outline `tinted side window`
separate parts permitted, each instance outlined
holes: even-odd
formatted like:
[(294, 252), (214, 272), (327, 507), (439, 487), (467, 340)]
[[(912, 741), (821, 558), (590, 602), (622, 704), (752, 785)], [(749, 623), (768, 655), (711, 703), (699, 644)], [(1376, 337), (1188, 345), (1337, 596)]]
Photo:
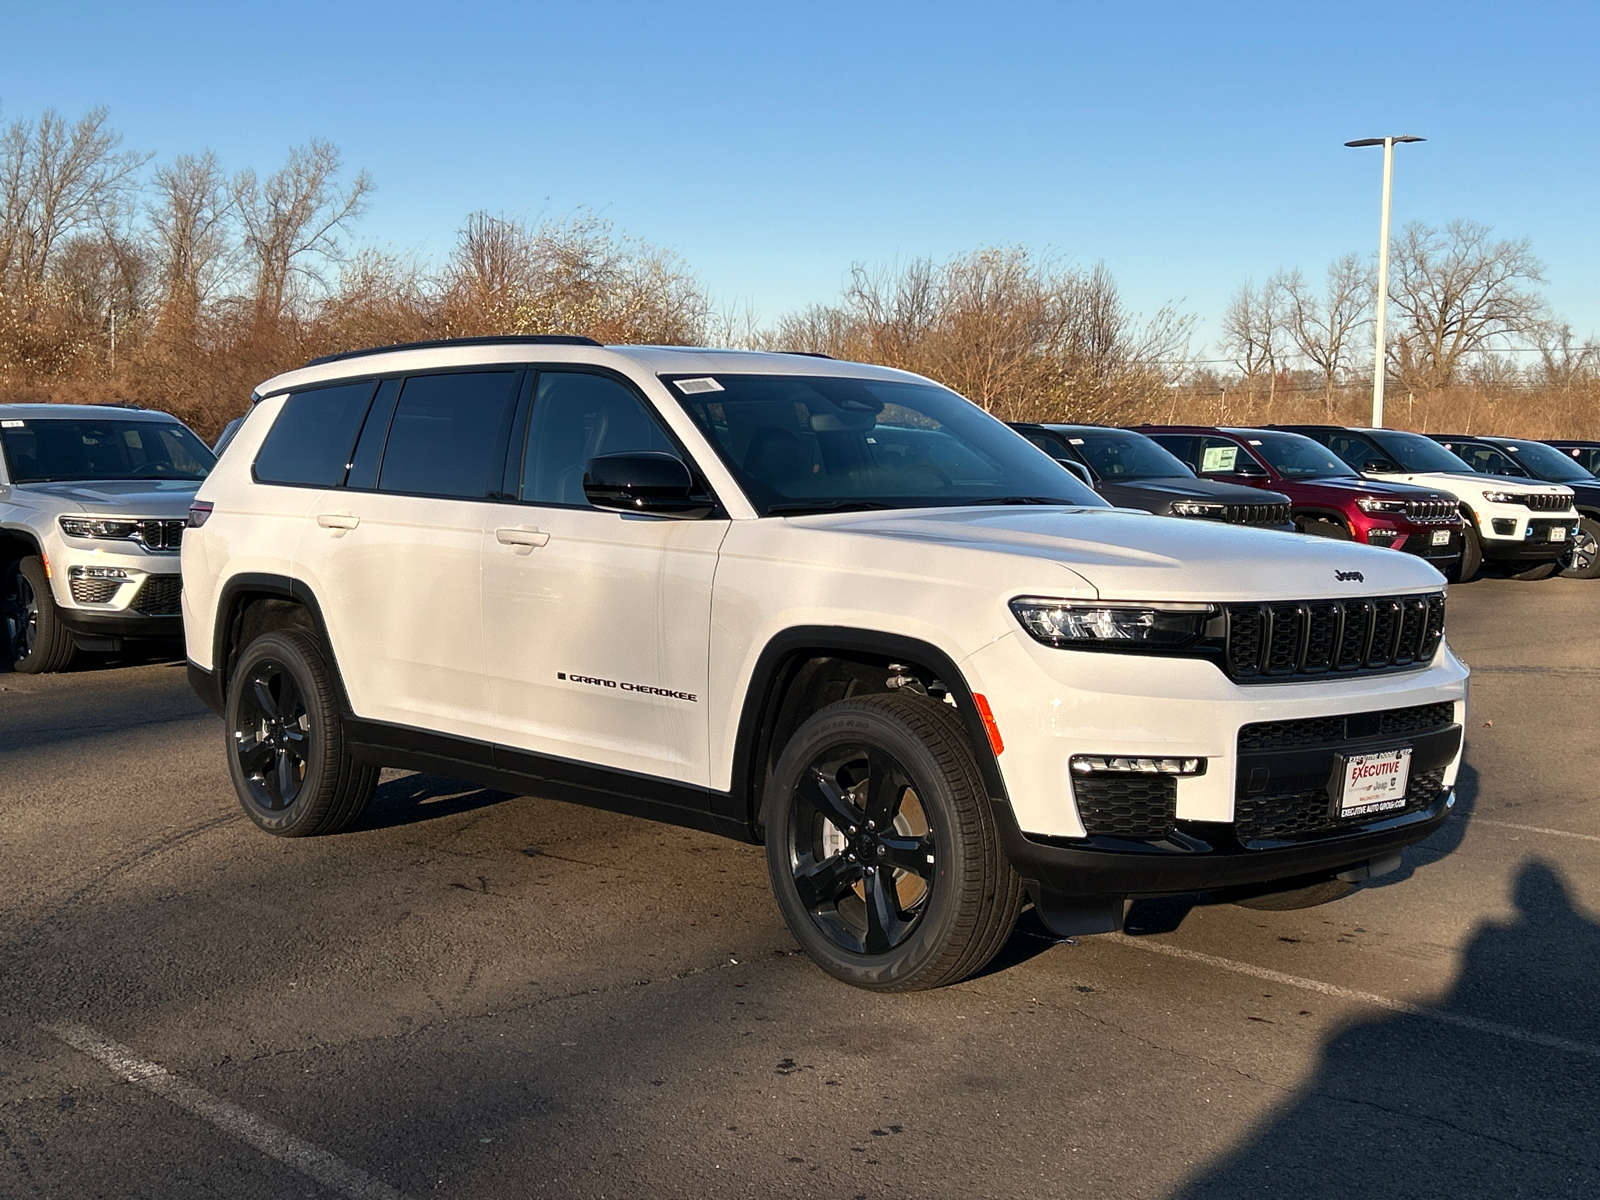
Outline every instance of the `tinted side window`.
[(1163, 448), (1176, 457), (1192, 470), (1197, 470), (1199, 463), (1197, 452), (1199, 438), (1192, 435), (1164, 434), (1152, 434), (1152, 438)]
[(529, 502), (581, 506), (588, 504), (581, 485), (589, 458), (606, 454), (654, 451), (679, 456), (679, 452), (658, 424), (655, 417), (629, 388), (608, 377), (584, 373), (547, 371), (540, 374), (529, 421), (519, 498)]
[(1339, 458), (1357, 471), (1365, 471), (1370, 463), (1381, 462), (1387, 470), (1395, 467), (1388, 455), (1365, 438), (1353, 435), (1332, 434), (1327, 442), (1328, 448)]
[(1526, 472), (1498, 449), (1479, 443), (1446, 444), (1475, 471), (1486, 474), (1505, 476), (1524, 476)]
[(255, 477), (259, 482), (334, 487), (342, 485), (351, 452), (377, 382), (370, 380), (295, 393), (289, 397), (262, 445), (255, 463)]
[(378, 482), (379, 491), (481, 500), (491, 491), (491, 470), (497, 483), (500, 472), (497, 451), (502, 445), (501, 432), (508, 419), (521, 374), (520, 370), (415, 376), (405, 380), (388, 432)]

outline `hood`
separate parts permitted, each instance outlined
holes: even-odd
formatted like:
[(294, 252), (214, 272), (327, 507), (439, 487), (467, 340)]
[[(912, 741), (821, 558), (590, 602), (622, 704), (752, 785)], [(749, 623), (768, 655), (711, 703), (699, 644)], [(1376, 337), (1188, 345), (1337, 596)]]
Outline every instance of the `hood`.
[(1129, 479), (1105, 479), (1101, 481), (1106, 491), (1124, 490), (1131, 494), (1156, 498), (1213, 500), (1218, 502), (1244, 504), (1287, 504), (1290, 498), (1274, 491), (1211, 480), (1178, 476)]
[(1362, 496), (1381, 496), (1404, 500), (1439, 499), (1452, 499), (1443, 493), (1411, 484), (1399, 482), (1386, 475), (1382, 480), (1359, 476), (1355, 477), (1337, 477), (1295, 481), (1295, 487), (1325, 489), (1328, 493), (1354, 498)]
[(187, 517), (190, 504), (201, 481), (139, 479), (38, 483), (13, 485), (13, 494), (44, 496), (58, 502), (78, 505), (82, 511), (134, 517)]
[[(1022, 578), (1042, 592), (1087, 581), (1101, 599), (1238, 601), (1340, 598), (1438, 590), (1443, 577), (1420, 558), (1383, 549), (1284, 532), (1167, 517), (1121, 509), (1040, 508), (960, 508), (838, 514), (791, 518), (792, 523), (858, 537), (954, 548), (1051, 564), (1065, 570), (1059, 576), (1048, 570), (1009, 570), (998, 564), (973, 563), (969, 568), (1004, 582)], [(927, 562), (929, 555), (912, 555), (913, 560)]]
[(1397, 482), (1433, 488), (1450, 495), (1458, 495), (1464, 492), (1475, 496), (1487, 491), (1549, 495), (1554, 494), (1572, 494), (1572, 489), (1564, 484), (1549, 484), (1474, 473), (1415, 473), (1395, 474), (1386, 472), (1373, 481)]

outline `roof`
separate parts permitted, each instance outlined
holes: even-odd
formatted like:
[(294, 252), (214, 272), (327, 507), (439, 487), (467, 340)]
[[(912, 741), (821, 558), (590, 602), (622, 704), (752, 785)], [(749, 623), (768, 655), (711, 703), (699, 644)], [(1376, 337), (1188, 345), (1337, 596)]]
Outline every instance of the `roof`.
[(601, 346), (571, 342), (537, 342), (520, 339), (501, 340), (461, 339), (453, 341), (386, 348), (314, 363), (275, 376), (256, 387), (257, 398), (339, 380), (444, 368), (529, 363), (587, 365), (651, 374), (738, 373), (880, 378), (886, 380), (919, 380), (923, 377), (895, 369), (799, 354), (690, 347), (613, 345)]
[(55, 403), (38, 403), (8, 404), (0, 403), (0, 417), (31, 420), (89, 418), (175, 422), (179, 419), (165, 412), (113, 405), (94, 405)]

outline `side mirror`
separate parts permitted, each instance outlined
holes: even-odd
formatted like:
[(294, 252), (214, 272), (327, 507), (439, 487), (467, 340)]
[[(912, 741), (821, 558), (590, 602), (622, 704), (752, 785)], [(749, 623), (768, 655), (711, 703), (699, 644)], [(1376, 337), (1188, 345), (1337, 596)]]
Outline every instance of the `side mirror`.
[(590, 504), (599, 509), (689, 519), (701, 519), (713, 512), (713, 504), (704, 496), (694, 496), (694, 480), (684, 462), (671, 455), (653, 452), (599, 455), (589, 460), (583, 482), (584, 493)]
[(1092, 489), (1096, 488), (1091, 471), (1085, 465), (1074, 460), (1057, 458), (1055, 461), (1074, 475), (1081, 482)]
[(1255, 462), (1241, 454), (1236, 463), (1234, 473), (1236, 477), (1246, 479), (1264, 479), (1268, 477), (1268, 473)]
[(1378, 459), (1369, 459), (1364, 461), (1361, 468), (1362, 473), (1383, 473), (1391, 471), (1391, 466), (1386, 460)]

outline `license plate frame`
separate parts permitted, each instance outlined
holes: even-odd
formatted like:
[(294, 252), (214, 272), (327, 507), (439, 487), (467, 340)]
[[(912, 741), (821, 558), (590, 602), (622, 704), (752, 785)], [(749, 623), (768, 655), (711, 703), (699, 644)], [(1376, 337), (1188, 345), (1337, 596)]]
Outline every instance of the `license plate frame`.
[(1449, 545), (1451, 538), (1451, 531), (1444, 529), (1432, 531), (1430, 542), (1431, 547), (1440, 547)]
[(1403, 808), (1406, 804), (1413, 751), (1411, 745), (1353, 754), (1336, 754), (1329, 790), (1332, 816), (1342, 820), (1385, 813)]
[(1566, 526), (1559, 525), (1550, 527), (1548, 534), (1548, 541), (1552, 543), (1563, 543), (1567, 541), (1568, 530)]

